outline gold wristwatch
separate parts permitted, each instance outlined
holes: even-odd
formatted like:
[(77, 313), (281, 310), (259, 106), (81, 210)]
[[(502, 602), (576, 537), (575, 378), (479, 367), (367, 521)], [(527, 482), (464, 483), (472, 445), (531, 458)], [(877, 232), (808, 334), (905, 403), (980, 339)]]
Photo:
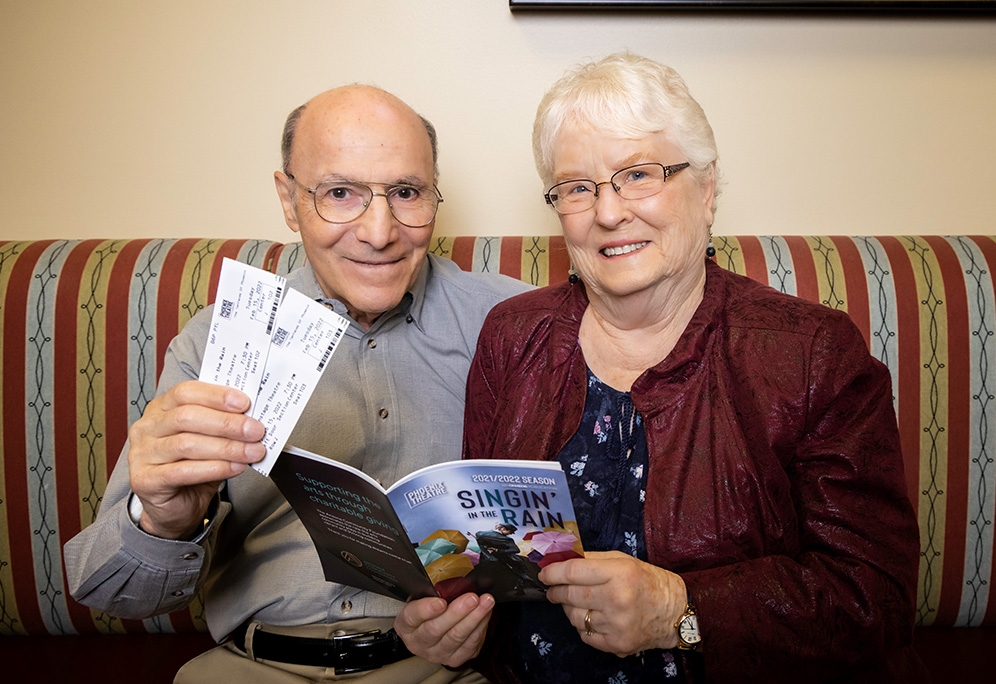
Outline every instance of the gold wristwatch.
[(678, 641), (677, 647), (682, 650), (697, 650), (701, 643), (702, 638), (698, 628), (697, 616), (693, 604), (687, 603), (684, 611), (679, 617), (674, 626), (677, 633)]

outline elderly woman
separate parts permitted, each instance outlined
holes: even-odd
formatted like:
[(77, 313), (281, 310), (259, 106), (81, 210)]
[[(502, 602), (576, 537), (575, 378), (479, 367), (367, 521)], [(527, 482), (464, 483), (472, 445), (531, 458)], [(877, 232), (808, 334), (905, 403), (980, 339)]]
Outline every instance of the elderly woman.
[(452, 667), (469, 662), (496, 682), (821, 681), (918, 681), (925, 678), (911, 644), (918, 555), (917, 523), (907, 496), (888, 370), (874, 359), (848, 315), (783, 294), (720, 268), (708, 259), (716, 193), (716, 147), (709, 123), (677, 72), (652, 61), (623, 53), (579, 68), (558, 81), (538, 106), (533, 147), (548, 203), (558, 212), (574, 269), (571, 282), (526, 293), (497, 306), (486, 320), (468, 382), (465, 457), (558, 459), (568, 474), (587, 557), (550, 565), (540, 574), (550, 603), (503, 604), (495, 611), (492, 597), (463, 595), (448, 605), (435, 598), (411, 602), (395, 624), (412, 651)]

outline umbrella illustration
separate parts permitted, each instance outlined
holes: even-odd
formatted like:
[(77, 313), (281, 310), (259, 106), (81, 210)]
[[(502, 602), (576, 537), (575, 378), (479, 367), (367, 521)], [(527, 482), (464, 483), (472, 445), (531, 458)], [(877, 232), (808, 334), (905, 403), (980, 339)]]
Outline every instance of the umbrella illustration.
[(573, 558), (579, 558), (583, 556), (571, 549), (568, 550), (555, 552), (545, 555), (536, 562), (541, 568), (545, 567), (549, 564)]
[(447, 539), (439, 538), (434, 538), (416, 548), (416, 552), (423, 566), (427, 566), (431, 563), (441, 558), (447, 554), (452, 553), (457, 549), (457, 545)]
[(572, 551), (577, 538), (573, 535), (565, 532), (547, 531), (536, 535), (531, 539), (532, 549), (541, 553), (545, 556), (549, 554), (564, 551)]
[(461, 595), (468, 592), (473, 592), (476, 588), (473, 582), (465, 577), (456, 577), (443, 580), (434, 585), (440, 596), (449, 602)]
[(456, 553), (452, 553), (442, 557), (426, 566), (426, 570), (433, 584), (449, 579), (466, 576), (474, 567), (472, 560), (467, 556)]
[(467, 537), (462, 533), (456, 530), (448, 529), (440, 529), (430, 535), (423, 540), (420, 544), (423, 546), (435, 539), (443, 539), (456, 545), (456, 552), (460, 553), (466, 550), (468, 543)]
[(563, 521), (563, 526), (557, 525), (550, 525), (544, 528), (544, 532), (548, 532), (552, 531), (569, 533), (579, 540), (582, 538), (578, 527), (576, 521), (571, 520)]
[(479, 563), (480, 555), (479, 551), (475, 551), (468, 548), (467, 550), (463, 551), (461, 555), (468, 557), (475, 566)]

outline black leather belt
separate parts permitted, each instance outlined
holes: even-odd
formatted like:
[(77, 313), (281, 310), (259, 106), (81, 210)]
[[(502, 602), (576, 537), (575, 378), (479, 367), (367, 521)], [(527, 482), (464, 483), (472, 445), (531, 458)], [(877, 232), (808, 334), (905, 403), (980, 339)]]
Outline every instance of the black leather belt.
[[(265, 632), (258, 628), (252, 634), (253, 658), (292, 664), (334, 668), (336, 675), (372, 670), (412, 656), (394, 629), (384, 632), (378, 630), (348, 634), (327, 639), (323, 638), (297, 637)], [(250, 623), (243, 623), (233, 633), (232, 638), (235, 645), (246, 653), (245, 640)]]

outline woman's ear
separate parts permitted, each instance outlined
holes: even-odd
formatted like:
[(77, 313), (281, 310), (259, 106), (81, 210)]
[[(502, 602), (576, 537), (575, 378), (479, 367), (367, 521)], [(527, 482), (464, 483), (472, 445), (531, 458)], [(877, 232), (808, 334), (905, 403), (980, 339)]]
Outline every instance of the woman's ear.
[(704, 172), (702, 180), (700, 184), (702, 189), (702, 200), (704, 208), (707, 213), (707, 225), (712, 226), (714, 222), (714, 206), (717, 182), (716, 164), (715, 161), (710, 163)]

